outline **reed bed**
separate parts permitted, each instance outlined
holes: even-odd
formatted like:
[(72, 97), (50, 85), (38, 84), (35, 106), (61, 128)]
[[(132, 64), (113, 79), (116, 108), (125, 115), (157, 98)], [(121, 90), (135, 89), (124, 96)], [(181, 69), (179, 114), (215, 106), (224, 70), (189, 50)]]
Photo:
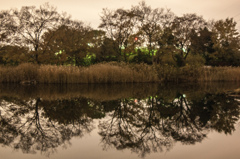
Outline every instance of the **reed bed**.
[(110, 63), (102, 63), (94, 65), (87, 67), (63, 66), (49, 65), (40, 65), (40, 66), (32, 64), (22, 64), (18, 66), (14, 67), (0, 67), (0, 83), (14, 83), (29, 82), (33, 81), (38, 83), (51, 84), (55, 83), (57, 84), (61, 84), (86, 83), (126, 83), (149, 82), (158, 82), (158, 78), (156, 70), (152, 70), (152, 66), (145, 64), (141, 64), (131, 65), (124, 63), (120, 63), (112, 62)]
[(14, 66), (0, 66), (0, 83), (20, 83), (29, 82), (49, 84), (63, 84), (86, 83), (126, 83), (157, 82), (170, 82), (168, 81), (177, 82), (204, 82), (229, 81), (233, 82), (240, 81), (240, 67), (201, 67), (187, 66), (178, 68), (171, 66), (152, 65), (142, 64), (131, 64), (123, 63), (111, 62), (109, 63), (101, 63), (89, 66), (89, 67), (64, 66), (48, 65), (36, 65), (28, 63), (13, 67)]
[(157, 69), (160, 81), (164, 81), (169, 82), (169, 81), (174, 82), (239, 82), (240, 80), (240, 67), (208, 67), (204, 66), (204, 67), (187, 66), (179, 68), (178, 68), (171, 66), (158, 66)]
[(201, 81), (210, 81), (214, 82), (219, 81), (225, 82), (227, 81), (236, 82), (240, 81), (240, 67), (204, 67), (203, 69), (198, 72), (202, 72), (201, 73), (198, 80)]
[(18, 83), (22, 81), (27, 81), (36, 80), (36, 79), (38, 75), (39, 66), (34, 64), (26, 63), (27, 64), (22, 64), (16, 67), (12, 66), (8, 66), (4, 67), (5, 66), (0, 66), (0, 82), (3, 83)]

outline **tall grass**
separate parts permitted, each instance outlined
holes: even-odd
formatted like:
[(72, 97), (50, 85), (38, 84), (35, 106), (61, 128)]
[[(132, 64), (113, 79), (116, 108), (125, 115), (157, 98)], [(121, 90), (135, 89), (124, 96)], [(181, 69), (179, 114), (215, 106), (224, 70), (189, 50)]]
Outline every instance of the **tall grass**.
[(235, 82), (240, 81), (240, 67), (214, 67), (206, 68), (207, 67), (203, 68), (198, 72), (202, 72), (201, 73), (198, 79), (200, 81), (221, 81), (225, 82), (226, 81), (230, 81)]
[(53, 83), (62, 84), (69, 83), (67, 84), (80, 83), (129, 83), (152, 82), (160, 82), (164, 81), (183, 82), (193, 81), (197, 82), (214, 81), (240, 81), (240, 67), (212, 67), (208, 68), (204, 67), (196, 67), (188, 65), (184, 67), (178, 68), (173, 66), (163, 65), (132, 64), (112, 62), (109, 63), (103, 63), (92, 65), (88, 67), (63, 66), (49, 65), (36, 65), (28, 63), (13, 67), (8, 67), (0, 66), (0, 83), (20, 83), (24, 81), (35, 81), (39, 83), (44, 83), (48, 84)]
[(5, 67), (1, 66), (0, 69), (0, 82), (3, 83), (18, 83), (22, 81), (27, 81), (36, 80), (36, 79), (38, 75), (39, 66), (34, 64), (26, 63), (27, 64), (22, 64), (16, 67), (12, 66), (7, 66)]
[(146, 64), (137, 64), (133, 66), (125, 63), (117, 63), (111, 62), (113, 63), (102, 63), (86, 67), (65, 66), (43, 65), (39, 66), (31, 64), (22, 64), (16, 67), (0, 67), (0, 83), (19, 83), (23, 81), (36, 81), (39, 83), (47, 83), (45, 84), (56, 83), (60, 84), (69, 83), (125, 83), (148, 82), (158, 82), (157, 72), (150, 66)]
[(161, 81), (184, 82), (225, 82), (229, 81), (234, 82), (239, 82), (240, 80), (240, 67), (199, 67), (187, 65), (183, 67), (179, 68), (172, 66), (160, 66), (156, 67), (160, 80)]

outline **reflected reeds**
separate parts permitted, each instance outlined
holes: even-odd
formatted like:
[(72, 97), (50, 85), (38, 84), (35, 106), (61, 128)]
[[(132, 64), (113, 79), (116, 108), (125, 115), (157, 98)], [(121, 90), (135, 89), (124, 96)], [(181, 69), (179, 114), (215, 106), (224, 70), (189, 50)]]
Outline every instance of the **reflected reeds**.
[(96, 85), (84, 84), (62, 85), (13, 85), (0, 85), (0, 96), (12, 96), (24, 99), (35, 98), (41, 98), (45, 100), (67, 99), (83, 97), (92, 99), (102, 101), (114, 100), (122, 98), (134, 97), (143, 98), (157, 93), (158, 88), (158, 84), (116, 84), (112, 85), (106, 84), (100, 84)]
[(56, 84), (46, 85), (42, 84), (36, 85), (29, 85), (7, 84), (0, 84), (0, 97), (5, 96), (9, 96), (24, 99), (37, 98), (41, 98), (45, 100), (68, 99), (73, 98), (77, 98), (82, 97), (100, 101), (106, 101), (119, 99), (124, 98), (145, 98), (151, 96), (163, 96), (167, 99), (171, 99), (175, 96), (177, 92), (183, 93), (189, 95), (187, 96), (192, 98), (201, 96), (201, 94), (208, 92), (210, 93), (227, 92), (233, 91), (240, 87), (240, 83), (222, 82), (217, 82), (215, 83), (202, 83), (198, 84), (194, 83), (186, 84), (166, 84), (162, 85), (155, 83), (146, 83), (124, 84), (76, 84), (60, 85)]

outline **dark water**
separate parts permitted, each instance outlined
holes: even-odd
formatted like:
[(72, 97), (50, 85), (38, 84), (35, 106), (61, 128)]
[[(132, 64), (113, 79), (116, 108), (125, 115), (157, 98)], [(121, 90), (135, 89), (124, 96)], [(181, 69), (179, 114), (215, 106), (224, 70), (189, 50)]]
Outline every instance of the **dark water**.
[(81, 158), (86, 159), (124, 159), (129, 158), (133, 159), (142, 158), (157, 159), (161, 158), (168, 159), (200, 159), (204, 158), (215, 159), (238, 159), (240, 155), (240, 124), (239, 115), (240, 97), (232, 93), (235, 89), (240, 88), (240, 84), (234, 83), (212, 83), (210, 84), (187, 84), (169, 85), (147, 84), (109, 85), (40, 85), (32, 86), (10, 85), (0, 85), (0, 149), (1, 159), (38, 159), (42, 158), (61, 159), (77, 159)]

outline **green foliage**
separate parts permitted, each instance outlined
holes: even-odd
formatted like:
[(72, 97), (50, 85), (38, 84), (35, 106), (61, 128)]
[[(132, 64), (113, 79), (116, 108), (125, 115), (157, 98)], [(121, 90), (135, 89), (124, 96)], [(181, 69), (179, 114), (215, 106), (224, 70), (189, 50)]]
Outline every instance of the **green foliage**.
[(146, 50), (142, 49), (137, 49), (136, 53), (132, 55), (132, 57), (129, 61), (129, 62), (138, 63), (144, 63), (151, 64), (152, 62), (152, 56), (150, 56)]

